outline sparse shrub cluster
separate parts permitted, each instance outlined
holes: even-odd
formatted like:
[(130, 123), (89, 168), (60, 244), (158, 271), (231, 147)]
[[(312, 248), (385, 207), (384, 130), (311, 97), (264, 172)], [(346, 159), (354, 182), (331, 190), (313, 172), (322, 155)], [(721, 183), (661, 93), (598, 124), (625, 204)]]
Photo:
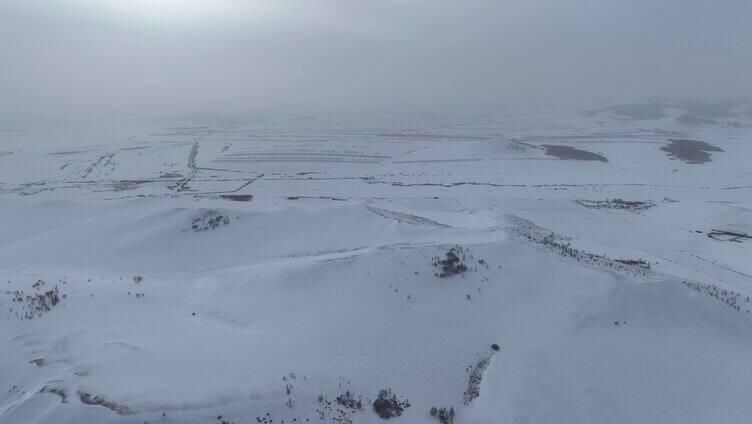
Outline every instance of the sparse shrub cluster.
[(45, 386), (41, 389), (40, 389), (39, 393), (48, 393), (53, 394), (60, 397), (61, 399), (61, 403), (67, 403), (67, 397), (68, 399), (67, 393), (64, 389), (55, 387)]
[(712, 297), (722, 302), (736, 311), (741, 312), (751, 313), (752, 307), (750, 304), (750, 296), (743, 296), (738, 292), (720, 288), (714, 285), (689, 281), (682, 281), (682, 284), (698, 292)]
[(285, 390), (287, 397), (286, 405), (290, 410), (295, 406), (294, 393), (293, 395), (294, 386), (294, 382), (296, 379), (296, 374), (293, 372), (289, 372), (288, 374), (282, 377), (282, 381), (286, 383), (285, 386)]
[(274, 420), (268, 412), (263, 415), (259, 416), (256, 417), (256, 422), (258, 423), (265, 424), (269, 424), (274, 423)]
[(378, 396), (372, 405), (374, 412), (376, 412), (379, 417), (383, 419), (388, 419), (401, 416), (405, 409), (411, 406), (407, 399), (400, 400), (396, 394), (390, 389), (381, 389)]
[(642, 259), (626, 259), (620, 258), (613, 261), (618, 262), (626, 265), (642, 267), (643, 268), (650, 269), (651, 267), (651, 263)]
[(60, 302), (59, 291), (56, 285), (54, 289), (46, 291), (46, 292), (27, 297), (29, 304), (35, 311), (40, 312), (45, 312), (50, 311), (52, 307), (56, 306)]
[(356, 399), (349, 390), (342, 394), (336, 397), (336, 402), (342, 406), (348, 408), (352, 410), (363, 410), (363, 405), (360, 396)]
[(40, 317), (44, 313), (51, 311), (51, 309), (58, 305), (65, 296), (60, 294), (57, 284), (53, 289), (43, 291), (46, 284), (43, 280), (38, 280), (31, 286), (35, 293), (30, 294), (26, 294), (21, 290), (6, 291), (6, 294), (10, 295), (12, 302), (21, 304), (23, 305), (19, 308), (9, 310), (15, 313), (18, 318), (25, 319), (32, 319)]
[(469, 270), (466, 264), (467, 260), (467, 255), (461, 246), (455, 246), (447, 249), (444, 259), (438, 256), (433, 258), (433, 266), (441, 270), (435, 274), (441, 278), (445, 278), (461, 274)]
[(710, 238), (723, 241), (741, 242), (748, 239), (752, 239), (752, 236), (742, 232), (725, 230), (715, 230), (715, 229), (708, 232), (707, 235)]
[(316, 413), (318, 414), (320, 422), (326, 422), (344, 424), (353, 424), (353, 417), (354, 413), (360, 411), (360, 409), (348, 407), (339, 403), (339, 396), (336, 403), (329, 400), (321, 393), (318, 397), (318, 406), (316, 409)]
[(202, 232), (210, 230), (214, 230), (224, 225), (228, 225), (230, 221), (227, 215), (213, 209), (203, 211), (193, 219), (190, 229), (195, 232)]
[(101, 396), (93, 395), (90, 393), (82, 391), (77, 392), (80, 401), (84, 404), (89, 405), (93, 405), (102, 406), (107, 408), (115, 412), (120, 415), (127, 415), (132, 413), (130, 409), (126, 406), (107, 400)]
[(469, 373), (467, 387), (463, 395), (463, 403), (468, 406), (472, 401), (480, 395), (480, 387), (484, 373), (488, 366), (489, 366), (492, 355), (483, 358), (473, 366), (468, 368)]
[(219, 198), (232, 201), (243, 202), (247, 202), (251, 200), (252, 200), (253, 196), (248, 194), (227, 194), (223, 195), (220, 195)]
[(647, 276), (651, 266), (650, 262), (642, 259), (614, 259), (598, 254), (587, 252), (573, 247), (569, 241), (557, 233), (549, 231), (539, 227), (531, 222), (520, 218), (513, 217), (517, 224), (509, 228), (512, 232), (526, 239), (531, 242), (541, 245), (562, 256), (568, 257), (585, 264), (604, 267), (636, 275)]
[(436, 407), (432, 407), (429, 412), (429, 415), (438, 419), (441, 424), (452, 424), (455, 416), (455, 411), (453, 407), (451, 407), (448, 409), (445, 407), (438, 408)]
[(629, 201), (616, 198), (618, 199), (610, 199), (602, 201), (582, 200), (577, 200), (576, 203), (584, 207), (595, 209), (620, 209), (635, 212), (649, 209), (655, 206), (655, 203), (648, 201)]
[(222, 415), (218, 415), (217, 420), (219, 423), (220, 424), (234, 424), (234, 422), (227, 419)]

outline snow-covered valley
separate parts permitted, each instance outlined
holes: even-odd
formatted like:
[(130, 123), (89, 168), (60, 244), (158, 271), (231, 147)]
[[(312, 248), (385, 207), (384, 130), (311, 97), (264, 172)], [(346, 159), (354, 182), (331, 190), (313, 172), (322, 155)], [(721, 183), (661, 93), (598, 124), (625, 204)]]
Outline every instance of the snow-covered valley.
[(672, 103), (652, 117), (617, 108), (587, 112), (526, 110), (453, 115), (426, 114), (372, 118), (221, 119), (114, 126), (19, 126), (0, 129), (0, 423), (377, 423), (382, 421), (412, 423), (745, 423), (752, 414), (752, 221), (752, 108), (740, 106), (713, 123), (689, 121), (690, 111)]

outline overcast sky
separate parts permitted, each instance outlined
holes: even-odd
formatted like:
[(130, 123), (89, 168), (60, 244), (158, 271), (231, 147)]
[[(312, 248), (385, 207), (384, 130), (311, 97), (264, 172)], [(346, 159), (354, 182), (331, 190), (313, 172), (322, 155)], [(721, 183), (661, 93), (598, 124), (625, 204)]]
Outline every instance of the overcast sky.
[(460, 110), (492, 105), (575, 105), (585, 107), (657, 97), (722, 100), (752, 96), (752, 0), (191, 0), (0, 0), (0, 114), (6, 119), (73, 118), (131, 116), (163, 116), (187, 113), (256, 113), (260, 112), (339, 113), (399, 110)]

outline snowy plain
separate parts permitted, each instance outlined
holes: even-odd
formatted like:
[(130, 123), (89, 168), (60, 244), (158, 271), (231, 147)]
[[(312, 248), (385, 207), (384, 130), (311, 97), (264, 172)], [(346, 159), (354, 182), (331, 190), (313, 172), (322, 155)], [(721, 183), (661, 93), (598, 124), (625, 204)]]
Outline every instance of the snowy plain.
[[(390, 389), (410, 405), (388, 422), (439, 423), (430, 408), (454, 408), (453, 423), (746, 423), (752, 415), (752, 171), (752, 108), (742, 105), (726, 110), (725, 118), (699, 124), (689, 121), (684, 106), (666, 103), (654, 117), (614, 108), (588, 112), (540, 110), (482, 111), (462, 115), (430, 114), (360, 118), (214, 119), (159, 121), (144, 124), (17, 126), (0, 129), (0, 423), (382, 423), (371, 405), (381, 389)], [(442, 277), (442, 263), (451, 251), (466, 268)], [(336, 400), (349, 392), (361, 405)]]

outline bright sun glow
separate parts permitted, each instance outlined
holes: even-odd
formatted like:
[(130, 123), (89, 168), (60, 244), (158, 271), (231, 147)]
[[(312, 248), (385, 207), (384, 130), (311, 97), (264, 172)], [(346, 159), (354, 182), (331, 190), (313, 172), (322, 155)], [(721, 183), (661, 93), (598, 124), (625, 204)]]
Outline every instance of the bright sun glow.
[(233, 17), (248, 17), (269, 12), (275, 1), (265, 1), (257, 0), (253, 1), (233, 0), (99, 0), (101, 4), (105, 4), (110, 10), (123, 16), (157, 20), (165, 22), (180, 22), (200, 20), (212, 20)]

